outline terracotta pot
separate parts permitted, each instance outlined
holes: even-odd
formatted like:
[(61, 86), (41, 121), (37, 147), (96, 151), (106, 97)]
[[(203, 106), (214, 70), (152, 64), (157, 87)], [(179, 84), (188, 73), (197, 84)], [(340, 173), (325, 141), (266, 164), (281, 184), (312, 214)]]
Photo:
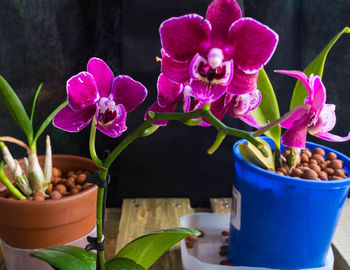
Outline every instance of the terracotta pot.
[[(7, 244), (13, 247), (24, 249), (33, 249), (44, 248), (56, 245), (60, 245), (74, 241), (86, 235), (92, 231), (95, 225), (96, 219), (96, 209), (97, 187), (95, 186), (77, 194), (65, 197), (58, 200), (49, 200), (41, 202), (33, 201), (17, 201), (0, 198), (0, 238)], [(73, 170), (86, 170), (93, 171), (95, 167), (94, 163), (89, 159), (77, 156), (63, 155), (53, 155), (53, 166), (65, 172)], [(39, 156), (39, 162), (43, 167), (44, 161), (44, 156)], [(23, 167), (23, 159), (19, 162)]]

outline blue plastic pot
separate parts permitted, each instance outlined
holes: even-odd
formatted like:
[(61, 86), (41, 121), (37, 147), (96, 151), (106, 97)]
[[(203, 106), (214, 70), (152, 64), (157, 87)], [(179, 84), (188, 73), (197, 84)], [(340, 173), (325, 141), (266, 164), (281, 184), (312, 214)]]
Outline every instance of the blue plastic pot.
[[(228, 257), (235, 266), (252, 266), (281, 269), (294, 269), (318, 267), (324, 266), (327, 254), (345, 201), (349, 190), (350, 178), (334, 181), (316, 181), (293, 178), (279, 175), (260, 168), (244, 160), (239, 151), (238, 143), (244, 143), (245, 139), (234, 144), (233, 153), (235, 165), (234, 189), (239, 190), (233, 192), (233, 211), (236, 211), (231, 215), (230, 238), (228, 253)], [(331, 151), (336, 153), (339, 159), (344, 160), (344, 168), (349, 174), (350, 168), (350, 158), (329, 148), (313, 143), (306, 143), (309, 150), (320, 146), (327, 153)], [(265, 138), (270, 144), (273, 142)]]

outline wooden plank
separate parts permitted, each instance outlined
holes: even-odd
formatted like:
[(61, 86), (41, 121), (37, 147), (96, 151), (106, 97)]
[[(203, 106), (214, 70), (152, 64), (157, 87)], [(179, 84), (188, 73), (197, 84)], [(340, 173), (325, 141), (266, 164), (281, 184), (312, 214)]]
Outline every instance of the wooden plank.
[[(156, 199), (123, 199), (122, 212), (120, 223), (119, 232), (117, 243), (117, 250), (119, 250), (126, 244), (139, 236), (150, 232), (156, 230), (168, 228), (180, 227), (179, 220), (181, 216), (187, 215), (193, 212), (190, 206), (190, 200), (179, 198)], [(182, 266), (180, 250), (180, 246), (178, 243), (159, 259), (150, 269), (156, 269), (177, 270), (182, 269)]]
[(210, 200), (211, 208), (213, 213), (222, 214), (229, 214), (231, 210), (232, 200), (231, 198), (211, 198)]
[(348, 198), (344, 206), (343, 211), (338, 224), (333, 241), (333, 247), (335, 259), (335, 269), (344, 270), (350, 270), (350, 198)]
[(104, 232), (106, 238), (106, 242), (105, 255), (106, 260), (110, 260), (111, 259), (115, 256), (116, 252), (116, 248), (117, 238), (119, 230), (119, 225), (121, 214), (121, 209), (119, 208), (107, 208), (106, 211), (105, 221)]

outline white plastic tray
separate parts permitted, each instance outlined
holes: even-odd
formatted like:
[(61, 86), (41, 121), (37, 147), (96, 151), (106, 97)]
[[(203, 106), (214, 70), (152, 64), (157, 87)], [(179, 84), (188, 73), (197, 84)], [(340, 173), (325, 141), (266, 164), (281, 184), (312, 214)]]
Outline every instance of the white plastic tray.
[[(195, 246), (191, 249), (187, 250), (184, 239), (181, 244), (181, 253), (184, 270), (265, 270), (270, 268), (262, 268), (239, 266), (231, 266), (219, 265), (219, 262), (227, 258), (219, 255), (220, 246), (224, 245), (228, 245), (225, 238), (221, 234), (222, 231), (229, 231), (230, 215), (228, 214), (197, 213), (181, 217), (180, 221), (181, 227), (188, 227), (201, 230), (205, 232), (205, 238), (197, 238)], [(318, 268), (303, 269), (306, 270), (333, 270), (334, 258), (331, 248), (328, 254), (326, 266)]]

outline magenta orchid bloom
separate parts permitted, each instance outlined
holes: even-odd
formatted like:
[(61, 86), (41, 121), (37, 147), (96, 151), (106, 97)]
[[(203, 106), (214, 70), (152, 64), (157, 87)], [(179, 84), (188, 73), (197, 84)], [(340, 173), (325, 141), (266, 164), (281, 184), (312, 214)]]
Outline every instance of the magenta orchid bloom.
[(342, 137), (329, 133), (328, 131), (332, 130), (336, 123), (335, 106), (334, 104), (326, 104), (326, 90), (319, 76), (314, 76), (312, 73), (309, 78), (303, 73), (299, 71), (295, 71), (277, 70), (276, 72), (297, 78), (306, 88), (308, 95), (304, 103), (308, 107), (297, 110), (295, 113), (281, 124), (282, 127), (287, 128), (287, 130), (282, 137), (282, 144), (288, 147), (305, 148), (305, 144), (307, 133), (308, 132), (312, 135), (328, 141), (342, 142), (350, 140), (350, 132), (346, 137)]
[(127, 76), (121, 75), (114, 78), (113, 72), (104, 61), (98, 58), (91, 58), (87, 65), (87, 71), (82, 72), (70, 78), (67, 82), (67, 93), (68, 105), (59, 111), (53, 119), (54, 126), (69, 132), (78, 132), (91, 123), (94, 116), (97, 122), (96, 128), (105, 134), (111, 137), (119, 137), (126, 128), (125, 124), (127, 113), (135, 109), (138, 105), (142, 103), (147, 94), (146, 88), (140, 83)]
[(190, 82), (192, 96), (200, 102), (209, 103), (216, 101), (226, 92), (233, 94), (244, 94), (254, 91), (257, 85), (258, 71), (269, 61), (278, 43), (278, 35), (268, 27), (251, 18), (242, 18), (241, 11), (235, 0), (214, 0), (208, 7), (205, 19), (198, 14), (191, 14), (169, 19), (163, 22), (160, 28), (160, 33), (162, 45), (162, 72), (169, 80), (179, 83)]

